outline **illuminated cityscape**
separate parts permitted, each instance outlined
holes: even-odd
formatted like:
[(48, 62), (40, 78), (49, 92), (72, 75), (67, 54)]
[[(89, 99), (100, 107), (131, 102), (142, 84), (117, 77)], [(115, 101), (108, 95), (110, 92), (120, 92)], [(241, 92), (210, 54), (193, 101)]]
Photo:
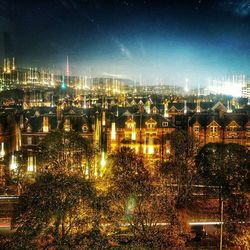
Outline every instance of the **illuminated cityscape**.
[(186, 1), (137, 1), (63, 0), (47, 2), (39, 1), (32, 3), (12, 0), (0, 6), (4, 14), (0, 16), (0, 119), (0, 249), (237, 249), (250, 249), (249, 228), (250, 209), (249, 205), (250, 179), (250, 57), (247, 32), (250, 24), (249, 1)]

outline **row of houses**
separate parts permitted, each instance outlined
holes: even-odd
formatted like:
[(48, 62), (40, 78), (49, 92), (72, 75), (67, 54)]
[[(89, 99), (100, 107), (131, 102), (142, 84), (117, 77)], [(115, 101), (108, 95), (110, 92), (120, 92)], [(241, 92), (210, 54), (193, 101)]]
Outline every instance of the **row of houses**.
[[(8, 109), (5, 108), (0, 110), (0, 158), (7, 154), (11, 154), (15, 151), (22, 149), (28, 152), (31, 158), (34, 156), (39, 144), (48, 133), (55, 130), (74, 131), (78, 132), (85, 138), (97, 146), (102, 153), (108, 154), (123, 146), (131, 147), (137, 153), (143, 155), (145, 160), (154, 160), (167, 159), (171, 153), (170, 143), (167, 135), (177, 129), (185, 129), (196, 138), (200, 146), (210, 142), (238, 143), (247, 147), (250, 149), (250, 130), (249, 107), (239, 110), (232, 110), (233, 106), (219, 102), (213, 103), (171, 103), (165, 102), (159, 106), (155, 105), (148, 99), (146, 103), (139, 102), (135, 105), (131, 105), (127, 107), (113, 106), (108, 109), (102, 106), (98, 107), (81, 108), (70, 105), (58, 105), (55, 107), (42, 107), (27, 109), (16, 108)], [(35, 162), (35, 159), (29, 161)]]

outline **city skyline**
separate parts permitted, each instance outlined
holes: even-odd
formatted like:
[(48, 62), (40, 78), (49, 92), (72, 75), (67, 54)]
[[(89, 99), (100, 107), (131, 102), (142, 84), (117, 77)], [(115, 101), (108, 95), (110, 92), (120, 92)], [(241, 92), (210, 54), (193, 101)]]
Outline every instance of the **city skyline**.
[(103, 1), (99, 0), (91, 1), (66, 1), (37, 1), (33, 4), (29, 1), (4, 1), (0, 7), (2, 11), (1, 17), (1, 37), (0, 50), (3, 57), (16, 57), (19, 64), (25, 67), (53, 67), (61, 71), (65, 70), (66, 57), (69, 56), (72, 74), (79, 75), (89, 74), (98, 76), (110, 74), (121, 75), (125, 78), (134, 79), (139, 81), (141, 77), (147, 82), (175, 82), (179, 85), (184, 84), (184, 79), (188, 78), (193, 85), (204, 85), (209, 78), (222, 77), (226, 75), (243, 74), (249, 75), (250, 66), (249, 25), (249, 1), (194, 1), (158, 1)]
[(250, 249), (249, 205), (250, 187), (250, 0), (52, 0), (0, 0), (0, 246), (1, 250), (18, 249), (136, 249)]

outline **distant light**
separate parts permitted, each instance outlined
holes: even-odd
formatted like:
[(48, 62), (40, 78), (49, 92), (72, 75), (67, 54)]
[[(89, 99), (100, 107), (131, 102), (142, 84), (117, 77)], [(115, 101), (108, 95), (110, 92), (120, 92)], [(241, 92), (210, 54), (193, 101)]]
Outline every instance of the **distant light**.
[(66, 84), (63, 82), (61, 87), (62, 89), (66, 89)]
[(219, 222), (217, 221), (218, 222), (214, 221), (216, 222), (190, 222), (189, 224), (190, 226), (201, 225), (219, 225), (223, 224), (223, 222)]
[(149, 145), (148, 148), (148, 154), (154, 154), (154, 146), (153, 145)]
[(0, 196), (0, 200), (4, 200), (15, 199), (19, 199), (19, 196), (11, 195), (6, 196), (8, 195), (3, 195), (5, 196)]
[(131, 135), (131, 140), (135, 141), (136, 139), (136, 131), (133, 131)]
[(85, 169), (85, 175), (87, 179), (89, 176), (89, 167), (87, 165)]
[(67, 84), (66, 86), (64, 75), (62, 79), (62, 83), (61, 87), (62, 89), (66, 89), (67, 88)]
[(218, 94), (229, 95), (235, 97), (241, 97), (243, 88), (246, 86), (245, 78), (243, 77), (239, 78), (241, 77), (235, 78), (237, 77), (233, 77), (233, 79), (225, 80), (213, 80), (211, 84), (208, 87), (208, 92), (214, 94)]

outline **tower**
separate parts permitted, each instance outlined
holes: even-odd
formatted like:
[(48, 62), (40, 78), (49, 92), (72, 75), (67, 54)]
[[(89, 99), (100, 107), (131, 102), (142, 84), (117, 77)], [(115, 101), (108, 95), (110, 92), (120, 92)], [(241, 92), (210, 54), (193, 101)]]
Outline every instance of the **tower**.
[(7, 70), (7, 65), (5, 57), (4, 59), (4, 72), (8, 71)]
[(188, 83), (189, 81), (186, 77), (185, 81), (185, 85), (184, 90), (186, 93), (189, 92), (189, 88)]
[(15, 70), (16, 69), (15, 62), (15, 58), (13, 56), (12, 61), (12, 70)]
[(66, 73), (67, 81), (67, 85), (69, 85), (70, 81), (70, 71), (69, 62), (69, 58), (67, 55), (66, 68)]
[(7, 68), (6, 69), (7, 73), (10, 73), (11, 67), (10, 63), (10, 59), (8, 57), (7, 60)]

